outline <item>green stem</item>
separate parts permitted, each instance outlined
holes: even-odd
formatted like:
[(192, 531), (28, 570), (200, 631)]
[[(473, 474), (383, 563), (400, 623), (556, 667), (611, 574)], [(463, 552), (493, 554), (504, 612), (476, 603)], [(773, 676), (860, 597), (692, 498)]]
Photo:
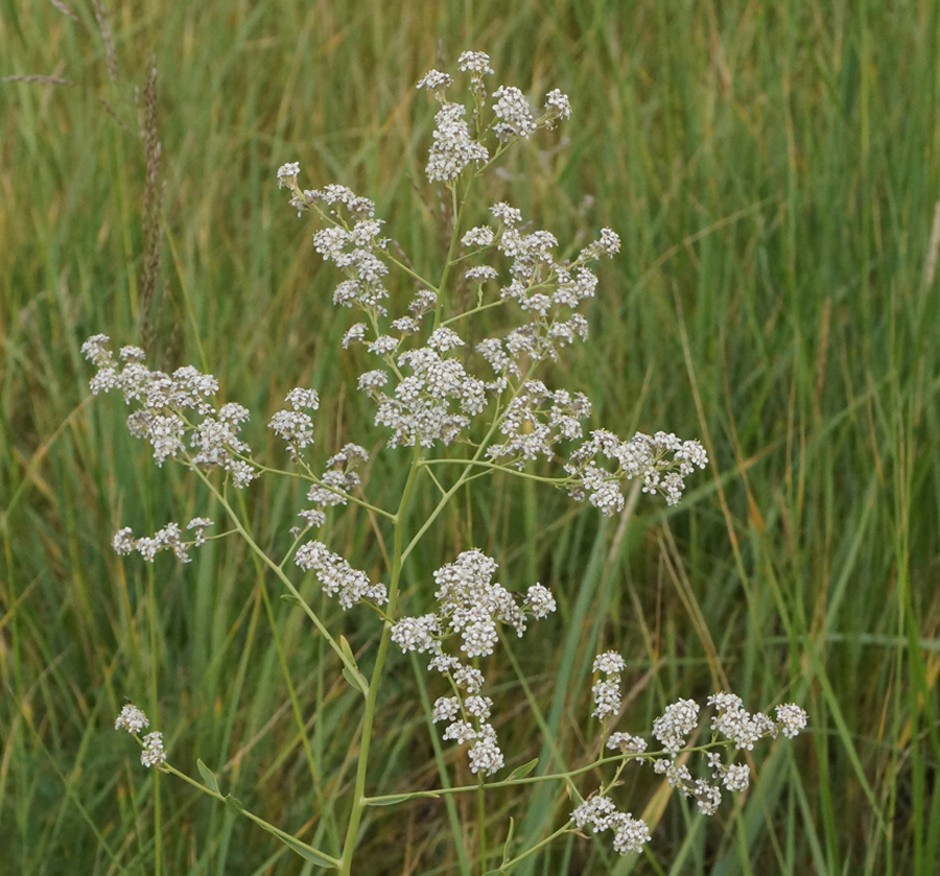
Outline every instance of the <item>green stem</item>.
[(560, 828), (515, 858), (505, 862), (499, 869), (499, 872), (509, 872), (516, 866), (525, 859), (551, 844), (554, 840), (563, 835), (572, 831), (570, 825), (573, 823), (569, 820)]
[(261, 561), (270, 568), (301, 607), (319, 632), (326, 640), (348, 670), (355, 675), (360, 675), (358, 668), (344, 652), (340, 645), (330, 634), (317, 615), (310, 607), (279, 565), (274, 562), (257, 544), (225, 497), (196, 465), (189, 466), (206, 485), (225, 510), (245, 542)]
[[(246, 809), (238, 802), (236, 806), (239, 813), (271, 833), (280, 838), (294, 851), (301, 849), (305, 850), (314, 858), (319, 858), (336, 868), (340, 865), (340, 861), (289, 834)], [(199, 782), (167, 763), (163, 763), (157, 771), (171, 774), (181, 779), (208, 796), (228, 805), (230, 801), (227, 796)]]
[(487, 855), (486, 831), (484, 782), (482, 776), (479, 779), (477, 789), (477, 810), (478, 832), (478, 847), (480, 868), (480, 872), (485, 872)]
[[(365, 792), (368, 762), (377, 699), (383, 670), (390, 641), (392, 625), (386, 622), (383, 628), (369, 685), (363, 717), (354, 793), (340, 867), (340, 876), (350, 876), (353, 856), (363, 813), (367, 803)], [(403, 548), (407, 511), (420, 467), (421, 457), (421, 445), (415, 444), (412, 463), (395, 518), (394, 531), (394, 545), (388, 597), (388, 616), (394, 619), (399, 589), (401, 571), (404, 558)]]
[[(642, 755), (617, 755), (601, 759), (579, 768), (561, 773), (547, 774), (539, 776), (488, 782), (482, 786), (484, 790), (490, 790), (555, 781), (565, 780), (594, 771), (601, 765), (650, 757), (666, 756), (668, 752), (649, 752)], [(384, 795), (364, 798), (367, 805), (380, 805), (418, 798), (430, 798), (434, 799), (451, 795), (475, 792), (481, 788), (480, 784), (476, 784), (402, 794)], [(727, 747), (728, 743), (721, 742), (691, 749), (682, 749), (679, 754), (689, 751), (701, 751), (722, 746)]]
[(507, 466), (478, 459), (478, 454), (471, 459), (452, 459), (444, 458), (423, 460), (422, 466), (443, 465), (468, 465), (503, 472), (510, 475), (548, 484), (557, 487), (565, 486), (573, 479), (567, 476), (561, 478), (541, 476), (536, 475)]

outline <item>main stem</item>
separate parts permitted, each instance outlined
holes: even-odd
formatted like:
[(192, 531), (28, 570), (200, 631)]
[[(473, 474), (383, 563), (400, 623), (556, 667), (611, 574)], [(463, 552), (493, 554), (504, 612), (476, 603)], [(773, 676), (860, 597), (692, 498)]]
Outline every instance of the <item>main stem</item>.
[[(353, 800), (340, 865), (340, 876), (351, 876), (351, 868), (363, 812), (367, 803), (365, 792), (368, 762), (377, 699), (391, 634), (391, 624), (386, 623), (383, 627), (372, 674), (370, 680), (363, 719)], [(421, 462), (421, 446), (416, 442), (411, 466), (394, 521), (394, 545), (389, 589), (388, 610), (389, 617), (394, 617), (398, 594), (404, 545), (404, 534), (406, 514)]]

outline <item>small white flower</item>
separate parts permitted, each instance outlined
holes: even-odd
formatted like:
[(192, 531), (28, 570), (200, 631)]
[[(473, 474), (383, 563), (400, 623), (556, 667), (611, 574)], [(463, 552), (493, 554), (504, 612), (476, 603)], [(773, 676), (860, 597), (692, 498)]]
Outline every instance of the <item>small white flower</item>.
[(558, 89), (554, 89), (547, 94), (544, 107), (546, 114), (556, 119), (568, 119), (571, 114), (570, 102), (567, 96)]
[(547, 617), (547, 615), (555, 611), (557, 606), (556, 602), (551, 592), (547, 588), (540, 584), (535, 584), (528, 589), (525, 604), (535, 618), (540, 619)]
[(517, 87), (500, 87), (492, 95), (495, 100), (493, 107), (494, 114), (502, 122), (494, 126), (494, 131), (498, 139), (506, 142), (514, 136), (528, 138), (535, 132), (536, 128), (531, 109), (523, 93)]
[(696, 727), (700, 708), (692, 699), (680, 700), (668, 706), (662, 716), (656, 719), (653, 726), (653, 736), (662, 743), (665, 750), (672, 753), (678, 752), (685, 744), (686, 739)]
[(161, 732), (153, 732), (146, 735), (143, 740), (143, 748), (141, 756), (141, 762), (144, 766), (149, 768), (163, 763), (166, 759), (166, 755), (163, 744), (163, 736)]
[(623, 732), (610, 733), (606, 746), (609, 750), (619, 750), (621, 753), (629, 755), (638, 755), (643, 753), (647, 747), (647, 741), (639, 737)]
[(484, 721), (490, 717), (493, 702), (489, 697), (481, 696), (471, 696), (466, 699), (464, 705), (467, 713), (475, 717)]
[(296, 186), (296, 182), (300, 172), (300, 166), (298, 162), (293, 162), (282, 165), (277, 172), (278, 188), (287, 187), (292, 187)]
[(139, 733), (143, 729), (149, 726), (149, 721), (144, 712), (131, 703), (124, 705), (118, 717), (115, 722), (115, 729), (124, 729), (133, 734)]
[(464, 246), (468, 247), (477, 247), (481, 248), (490, 246), (493, 242), (495, 235), (492, 229), (486, 226), (477, 226), (465, 233), (461, 241)]
[(350, 328), (345, 334), (342, 340), (342, 345), (345, 350), (353, 343), (362, 342), (367, 328), (365, 324), (361, 323), (357, 323)]
[(504, 757), (497, 743), (495, 730), (490, 724), (483, 724), (469, 752), (470, 771), (475, 774), (492, 775), (504, 766)]
[(431, 348), (443, 353), (460, 346), (464, 346), (464, 342), (457, 333), (446, 327), (439, 327), (428, 338), (427, 345)]
[(134, 538), (132, 529), (129, 527), (124, 527), (117, 532), (112, 541), (113, 548), (119, 555), (127, 555), (133, 552), (137, 546)]
[(431, 70), (415, 85), (419, 89), (426, 89), (433, 92), (437, 92), (441, 91), (452, 83), (452, 78), (449, 74), (436, 70)]
[(600, 654), (596, 657), (593, 666), (593, 672), (602, 672), (609, 675), (617, 675), (625, 669), (626, 664), (622, 656), (614, 651), (609, 651)]
[(616, 682), (606, 681), (598, 681), (592, 688), (592, 695), (595, 708), (591, 715), (603, 720), (619, 711), (621, 704), (621, 696), (619, 686), (619, 678)]
[(205, 544), (206, 540), (204, 532), (205, 529), (213, 526), (213, 521), (208, 518), (198, 517), (193, 519), (187, 524), (186, 531), (195, 530), (194, 535), (194, 543), (196, 547)]
[(474, 740), (477, 736), (477, 732), (468, 722), (460, 720), (452, 722), (445, 730), (442, 737), (446, 740), (455, 740), (457, 744), (462, 745), (467, 741)]
[(777, 722), (781, 725), (781, 730), (786, 737), (793, 738), (808, 725), (808, 715), (804, 710), (794, 704), (785, 704), (776, 708), (776, 712)]
[(459, 701), (457, 697), (441, 697), (436, 700), (433, 707), (432, 722), (437, 723), (441, 721), (454, 721), (459, 713)]
[(462, 72), (469, 72), (477, 76), (481, 76), (485, 74), (493, 74), (494, 72), (489, 66), (490, 57), (486, 53), (474, 51), (467, 51), (460, 55), (458, 59), (458, 69)]
[(630, 852), (640, 852), (645, 844), (650, 841), (651, 835), (648, 825), (640, 819), (633, 819), (631, 813), (627, 813), (622, 819), (618, 819), (615, 829), (614, 848), (619, 854), (624, 855)]

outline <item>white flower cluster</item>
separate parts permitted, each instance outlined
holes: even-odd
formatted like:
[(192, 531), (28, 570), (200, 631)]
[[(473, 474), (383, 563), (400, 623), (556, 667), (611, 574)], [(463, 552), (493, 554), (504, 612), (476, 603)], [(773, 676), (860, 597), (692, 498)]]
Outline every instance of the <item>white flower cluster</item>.
[(137, 734), (143, 729), (149, 726), (149, 720), (144, 712), (131, 703), (127, 703), (123, 707), (118, 717), (115, 722), (115, 730), (123, 729), (132, 734)]
[[(487, 53), (471, 51), (463, 53), (458, 59), (457, 66), (460, 71), (469, 73), (474, 101), (470, 122), (466, 121), (468, 108), (447, 98), (446, 89), (453, 84), (453, 76), (441, 71), (431, 69), (417, 84), (418, 89), (426, 89), (442, 105), (435, 118), (435, 128), (426, 171), (429, 181), (452, 183), (469, 164), (484, 165), (490, 158), (489, 150), (482, 142), (489, 133), (493, 134), (500, 145), (518, 139), (528, 139), (541, 127), (552, 128), (559, 119), (569, 119), (571, 111), (567, 96), (556, 89), (546, 95), (543, 114), (536, 118), (523, 92), (514, 86), (500, 86), (489, 97), (482, 77), (493, 74)], [(483, 117), (482, 111), (490, 98), (492, 118)]]
[[(667, 757), (655, 759), (653, 763), (654, 771), (665, 776), (670, 786), (678, 789), (683, 796), (694, 798), (699, 809), (704, 815), (714, 815), (722, 800), (721, 788), (700, 779), (694, 779), (688, 767), (677, 762), (678, 753), (687, 745), (688, 737), (698, 728), (699, 706), (693, 700), (680, 700), (666, 708), (664, 714), (653, 723), (653, 735), (662, 745)], [(805, 728), (808, 719), (806, 713), (793, 703), (778, 707), (776, 723), (763, 713), (751, 714), (744, 709), (742, 699), (734, 693), (721, 692), (708, 698), (707, 704), (715, 709), (711, 722), (712, 731), (727, 738), (738, 751), (751, 751), (759, 738), (776, 737), (780, 731), (792, 738)], [(734, 792), (746, 790), (749, 785), (750, 773), (747, 764), (723, 764), (720, 754), (709, 752), (706, 756), (712, 779), (718, 780), (725, 789)]]
[(375, 206), (371, 200), (357, 195), (345, 186), (335, 184), (327, 185), (321, 190), (301, 190), (296, 183), (300, 172), (299, 162), (293, 162), (280, 166), (277, 175), (279, 186), (288, 188), (292, 196), (289, 204), (298, 210), (298, 216), (302, 215), (302, 211), (316, 205), (324, 205), (334, 217), (338, 214), (334, 206), (340, 204), (352, 215), (362, 219), (368, 219), (374, 216)]
[[(137, 347), (123, 347), (118, 354), (124, 365), (117, 364), (107, 346), (109, 337), (99, 334), (88, 339), (82, 346), (82, 352), (99, 370), (90, 383), (93, 394), (117, 389), (122, 392), (127, 403), (135, 402), (141, 406), (128, 417), (128, 425), (132, 434), (147, 441), (152, 448), (154, 458), (160, 466), (168, 458), (181, 460), (188, 453), (191, 466), (216, 466), (231, 474), (235, 487), (245, 487), (258, 473), (244, 457), (250, 455), (250, 447), (238, 436), (242, 424), (249, 418), (249, 411), (240, 405), (228, 403), (217, 410), (210, 400), (220, 388), (214, 376), (201, 373), (191, 366), (180, 367), (171, 375), (148, 369), (144, 363), (145, 352)], [(202, 418), (194, 425), (185, 415), (190, 410)], [(191, 451), (186, 451), (183, 439), (188, 431)]]
[(127, 555), (136, 551), (148, 562), (153, 562), (157, 553), (164, 550), (171, 550), (182, 563), (190, 562), (191, 558), (188, 553), (190, 547), (203, 545), (206, 541), (205, 529), (212, 526), (213, 522), (207, 518), (196, 517), (186, 525), (186, 531), (193, 531), (193, 541), (183, 541), (181, 527), (176, 523), (170, 523), (150, 537), (135, 538), (131, 527), (124, 527), (117, 532), (112, 541), (113, 548), (119, 555)]
[(403, 375), (390, 396), (380, 388), (389, 378), (385, 371), (371, 371), (361, 376), (359, 386), (379, 403), (374, 423), (391, 429), (390, 446), (431, 446), (438, 442), (450, 445), (469, 427), (472, 417), (481, 412), (486, 405), (486, 391), (495, 387), (469, 375), (459, 359), (446, 355), (451, 348), (464, 344), (462, 340), (449, 329), (441, 328), (433, 333), (425, 346), (402, 353), (395, 363), (397, 372)]
[[(308, 527), (316, 528), (322, 526), (326, 521), (325, 507), (347, 505), (349, 493), (361, 484), (361, 479), (356, 469), (369, 460), (369, 454), (363, 447), (351, 443), (346, 445), (326, 461), (326, 469), (318, 482), (308, 490), (307, 499), (315, 504), (315, 508), (303, 510), (299, 514), (306, 522)], [(298, 534), (300, 530), (294, 529), (293, 533)]]
[[(610, 733), (606, 748), (642, 762), (650, 761), (656, 773), (665, 777), (670, 787), (677, 789), (682, 796), (694, 799), (702, 814), (713, 815), (720, 806), (723, 788), (732, 792), (743, 792), (749, 787), (750, 773), (748, 764), (724, 763), (721, 754), (713, 751), (706, 752), (706, 764), (714, 784), (694, 777), (687, 765), (679, 762), (679, 756), (689, 745), (689, 739), (699, 726), (700, 706), (692, 699), (681, 699), (669, 705), (653, 723), (652, 734), (662, 747), (664, 756), (646, 755), (647, 743), (640, 737), (622, 732)], [(776, 707), (776, 722), (761, 713), (751, 714), (744, 709), (741, 698), (729, 692), (721, 692), (708, 698), (707, 705), (715, 710), (711, 723), (713, 742), (723, 735), (737, 751), (751, 751), (759, 738), (777, 736), (779, 732), (792, 738), (807, 726), (806, 712), (792, 703)], [(619, 711), (621, 702), (620, 676), (625, 664), (617, 652), (606, 652), (596, 656), (593, 671), (607, 676), (593, 686), (594, 716), (604, 720)], [(610, 802), (592, 802), (604, 797), (592, 797), (576, 810), (575, 820), (579, 827), (595, 816), (603, 818), (608, 811), (614, 811)]]
[(166, 759), (166, 755), (163, 743), (163, 736), (161, 732), (153, 732), (146, 735), (143, 740), (143, 747), (141, 755), (141, 764), (149, 768), (163, 763)]
[[(166, 758), (162, 732), (151, 732), (141, 740), (142, 744), (141, 763), (146, 767), (152, 767), (165, 762)], [(143, 729), (149, 726), (149, 721), (144, 712), (129, 702), (122, 709), (115, 723), (115, 730), (123, 729), (136, 736)]]
[(462, 640), (460, 648), (468, 658), (492, 655), (498, 637), (497, 622), (511, 625), (520, 637), (525, 633), (529, 616), (540, 620), (556, 610), (556, 602), (548, 589), (539, 584), (531, 586), (520, 606), (512, 594), (501, 585), (491, 582), (498, 564), (479, 550), (473, 549), (460, 554), (454, 563), (446, 565), (433, 574), (439, 589), (434, 593), (439, 605), (438, 612), (420, 617), (404, 617), (393, 626), (391, 638), (405, 652), (430, 653), (434, 655), (429, 667), (447, 675), (457, 695), (440, 698), (435, 702), (433, 720), (449, 722), (443, 736), (461, 744), (471, 743), (469, 758), (471, 772), (492, 775), (503, 766), (503, 757), (498, 745), (495, 730), (489, 722), (492, 700), (478, 695), (484, 683), (483, 673), (444, 652), (443, 640), (450, 635), (458, 634)]
[[(623, 509), (625, 501), (621, 488), (621, 482), (638, 477), (643, 478), (643, 492), (663, 494), (668, 505), (678, 504), (685, 486), (684, 479), (696, 466), (703, 470), (708, 463), (706, 451), (698, 441), (681, 441), (673, 433), (657, 432), (653, 437), (639, 432), (628, 442), (605, 429), (591, 432), (591, 437), (571, 454), (564, 470), (576, 481), (569, 494), (578, 502), (587, 499), (607, 516), (617, 513)], [(613, 471), (608, 465), (614, 463)]]
[(285, 441), (292, 460), (297, 461), (303, 449), (313, 443), (313, 422), (306, 410), (317, 410), (319, 406), (319, 397), (316, 391), (297, 387), (285, 396), (292, 408), (277, 411), (272, 417), (268, 425), (279, 437)]
[(295, 564), (305, 571), (313, 570), (325, 593), (331, 597), (339, 594), (339, 604), (345, 611), (364, 599), (370, 599), (380, 605), (387, 602), (387, 589), (382, 583), (372, 584), (369, 578), (364, 572), (355, 569), (341, 556), (331, 551), (322, 542), (308, 542), (299, 548), (295, 556)]
[[(685, 476), (708, 462), (702, 445), (661, 431), (651, 438), (640, 433), (626, 442), (601, 429), (584, 442), (582, 423), (590, 414), (590, 403), (584, 394), (550, 389), (539, 380), (520, 381), (523, 369), (543, 360), (557, 361), (564, 347), (588, 336), (588, 322), (577, 309), (596, 294), (597, 278), (588, 264), (620, 251), (620, 238), (607, 227), (571, 261), (557, 259), (558, 240), (548, 230), (523, 231), (521, 211), (504, 202), (489, 208), (495, 224), (474, 226), (460, 237), (466, 257), (490, 254), (508, 262), (508, 281), (491, 304), (516, 305), (525, 321), (502, 336), (480, 340), (474, 348), (495, 373), (495, 380), (482, 380), (459, 350), (466, 341), (449, 326), (439, 324), (441, 303), (433, 290), (420, 289), (409, 307), (411, 313), (386, 320), (388, 240), (381, 236), (382, 222), (373, 218), (374, 206), (342, 186), (328, 186), (322, 191), (301, 191), (296, 183), (300, 167), (294, 162), (279, 169), (279, 184), (288, 186), (297, 209), (316, 208), (332, 225), (314, 234), (315, 248), (348, 275), (335, 292), (334, 303), (364, 310), (369, 321), (354, 324), (343, 337), (343, 348), (362, 342), (382, 363), (360, 375), (357, 387), (377, 403), (375, 423), (390, 430), (389, 446), (430, 446), (466, 441), (473, 418), (509, 391), (498, 425), (503, 440), (487, 448), (488, 459), (520, 469), (535, 459), (553, 460), (559, 441), (579, 441), (568, 460), (565, 483), (576, 500), (588, 499), (607, 516), (622, 510), (625, 502), (621, 487), (624, 480), (642, 476), (645, 491), (662, 493), (670, 505), (680, 501)], [(447, 73), (432, 71), (418, 83), (441, 103), (427, 172), (431, 181), (450, 183), (470, 164), (489, 160), (481, 139), (493, 132), (500, 141), (529, 137), (535, 130), (571, 116), (568, 99), (557, 89), (547, 95), (543, 116), (536, 119), (520, 89), (502, 86), (492, 94), (493, 119), (466, 118), (468, 108), (445, 97), (454, 79)], [(458, 58), (458, 68), (470, 76), (475, 112), (485, 111), (488, 100), (483, 78), (491, 73), (487, 54), (469, 51)], [(464, 278), (477, 284), (481, 306), (487, 285), (501, 275), (495, 266), (481, 262), (464, 269)], [(422, 346), (419, 338), (422, 316), (433, 310), (438, 323)], [(324, 206), (341, 205), (358, 217), (351, 226), (335, 209), (325, 213)]]
[(541, 380), (525, 381), (499, 421), (499, 431), (508, 440), (488, 447), (485, 455), (494, 460), (508, 460), (515, 468), (522, 469), (526, 462), (542, 457), (549, 461), (553, 458), (555, 445), (560, 441), (579, 439), (583, 434), (581, 422), (589, 416), (591, 409), (590, 400), (582, 393), (572, 394), (565, 390), (550, 391)]
[(648, 825), (642, 819), (634, 819), (631, 812), (624, 813), (617, 810), (613, 801), (608, 797), (598, 794), (582, 802), (571, 814), (571, 819), (580, 831), (587, 826), (593, 833), (598, 834), (608, 830), (614, 830), (613, 848), (623, 856), (629, 852), (639, 852), (651, 837)]
[[(587, 340), (589, 326), (584, 316), (574, 311), (587, 299), (594, 296), (598, 278), (586, 265), (603, 256), (612, 257), (620, 248), (619, 237), (610, 229), (603, 229), (599, 240), (585, 247), (573, 262), (557, 262), (553, 254), (559, 243), (549, 231), (539, 230), (524, 234), (519, 229), (522, 213), (504, 202), (490, 208), (498, 223), (496, 232), (483, 226), (472, 229), (464, 238), (465, 246), (494, 246), (502, 256), (511, 260), (508, 272), (511, 279), (499, 292), (502, 302), (515, 302), (528, 318), (528, 322), (510, 332), (501, 342), (512, 362), (518, 362), (523, 355), (535, 362), (544, 359), (558, 360), (560, 347), (572, 344), (576, 338)], [(517, 374), (517, 368), (501, 369), (491, 362), (495, 368)], [(489, 235), (491, 244), (483, 243)]]
[(592, 695), (594, 706), (592, 715), (603, 721), (620, 710), (621, 702), (620, 688), (621, 680), (620, 674), (625, 667), (625, 662), (621, 656), (615, 652), (611, 651), (602, 653), (596, 657), (593, 666), (594, 673), (602, 673), (606, 678), (596, 681), (592, 689)]

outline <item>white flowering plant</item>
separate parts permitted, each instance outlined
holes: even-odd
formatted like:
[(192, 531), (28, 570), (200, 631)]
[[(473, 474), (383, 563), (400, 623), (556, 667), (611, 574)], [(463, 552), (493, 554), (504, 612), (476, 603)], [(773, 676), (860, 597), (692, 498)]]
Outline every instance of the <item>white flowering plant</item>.
[[(545, 372), (589, 332), (582, 305), (596, 294), (597, 280), (591, 263), (619, 252), (619, 237), (608, 228), (571, 259), (561, 259), (551, 231), (531, 229), (518, 209), (500, 201), (471, 224), (470, 190), (508, 148), (570, 117), (568, 97), (552, 90), (537, 113), (517, 87), (488, 88), (489, 57), (469, 51), (457, 60), (470, 100), (454, 100), (455, 78), (434, 69), (417, 84), (439, 104), (425, 175), (450, 205), (450, 240), (436, 278), (419, 274), (392, 243), (373, 202), (338, 184), (301, 189), (299, 163), (281, 165), (276, 177), (298, 214), (317, 217), (313, 248), (343, 274), (332, 302), (357, 314), (343, 336), (342, 347), (363, 346), (369, 367), (358, 376), (357, 388), (374, 403), (374, 422), (389, 448), (408, 448), (407, 474), (395, 508), (370, 501), (362, 474), (371, 456), (363, 446), (347, 443), (317, 466), (314, 451), (319, 393), (295, 387), (267, 424), (283, 445), (290, 471), (267, 466), (254, 453), (241, 432), (251, 413), (240, 404), (218, 400), (219, 381), (186, 365), (169, 374), (148, 369), (142, 349), (124, 346), (115, 357), (104, 335), (91, 336), (82, 349), (96, 367), (91, 392), (119, 391), (130, 407), (129, 431), (149, 444), (156, 463), (179, 462), (206, 486), (227, 517), (222, 527), (205, 516), (167, 525), (151, 536), (136, 536), (128, 526), (118, 530), (112, 545), (120, 555), (139, 554), (151, 564), (164, 549), (186, 563), (192, 550), (212, 539), (239, 536), (273, 574), (335, 654), (347, 682), (362, 696), (357, 766), (341, 845), (318, 849), (249, 811), (221, 789), (214, 773), (199, 760), (200, 782), (171, 765), (160, 731), (139, 735), (150, 723), (140, 708), (128, 703), (115, 723), (140, 741), (142, 763), (179, 777), (245, 815), (320, 867), (352, 873), (366, 807), (476, 793), (479, 830), (485, 830), (486, 788), (525, 785), (532, 763), (505, 776), (506, 760), (493, 719), (493, 689), (482, 668), (507, 630), (519, 635), (557, 609), (554, 595), (537, 581), (519, 594), (496, 582), (497, 562), (478, 548), (468, 548), (433, 573), (434, 612), (410, 615), (402, 597), (402, 571), (454, 496), (486, 475), (503, 474), (552, 486), (608, 516), (624, 511), (627, 481), (675, 506), (680, 501), (687, 477), (708, 464), (702, 444), (662, 431), (623, 439), (608, 430), (586, 428), (592, 405), (584, 394), (550, 386)], [(651, 826), (616, 805), (613, 796), (629, 763), (645, 763), (706, 814), (716, 813), (724, 791), (743, 792), (750, 782), (750, 765), (734, 762), (733, 752), (750, 751), (762, 737), (793, 736), (806, 726), (807, 715), (793, 704), (778, 706), (775, 718), (747, 712), (740, 697), (724, 691), (707, 698), (713, 712), (708, 739), (702, 742), (698, 703), (684, 699), (668, 706), (652, 727), (656, 750), (642, 737), (613, 727), (621, 713), (622, 656), (610, 650), (594, 660), (593, 717), (599, 720), (607, 749), (576, 770), (537, 776), (576, 801), (555, 833), (539, 837), (509, 837), (498, 850), (478, 838), (480, 873), (505, 873), (564, 834), (613, 831), (613, 849), (622, 854), (639, 852), (651, 838)], [(426, 657), (444, 692), (430, 706), (429, 722), (444, 725), (441, 739), (466, 748), (474, 785), (453, 787), (442, 775), (441, 787), (374, 796), (366, 783), (379, 697), (392, 647)], [(308, 498), (282, 557), (265, 552), (233, 497), (262, 476), (301, 480)], [(386, 529), (392, 545), (383, 579), (375, 581), (316, 537), (333, 510), (359, 505)], [(369, 611), (381, 629), (369, 676), (361, 670), (351, 648), (302, 596), (298, 580), (309, 572), (343, 611)], [(477, 316), (501, 309), (514, 324), (490, 336), (476, 336)], [(437, 497), (422, 525), (409, 527), (409, 511), (419, 490)], [(395, 307), (387, 280), (394, 271), (413, 289), (406, 307)], [(609, 779), (597, 787), (581, 788), (580, 776), (609, 770)], [(693, 753), (704, 754), (705, 768), (694, 774), (687, 762)], [(455, 296), (455, 281), (476, 295)]]

